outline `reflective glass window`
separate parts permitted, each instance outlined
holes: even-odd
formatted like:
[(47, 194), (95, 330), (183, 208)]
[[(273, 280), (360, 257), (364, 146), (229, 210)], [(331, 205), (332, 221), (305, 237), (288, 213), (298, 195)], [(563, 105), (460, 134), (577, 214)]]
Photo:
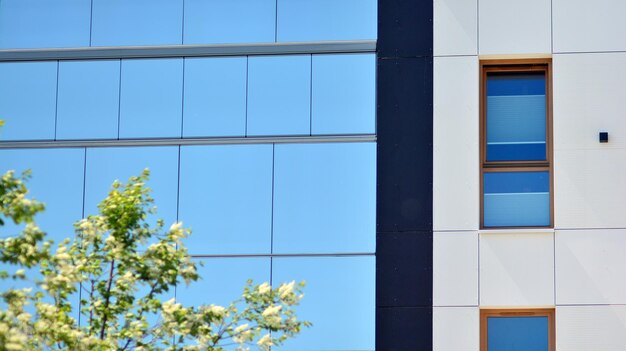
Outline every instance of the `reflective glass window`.
[(537, 172), (484, 172), (484, 227), (535, 226), (548, 226), (550, 222), (550, 176), (548, 171), (541, 171)]
[(183, 64), (183, 59), (142, 59), (122, 60), (121, 75), (120, 116), (120, 138), (177, 137), (181, 136)]
[(183, 136), (188, 137), (217, 136), (244, 136), (246, 125), (246, 97), (247, 61), (246, 57), (227, 57), (225, 58), (189, 58), (185, 60)]
[(59, 67), (57, 122), (57, 139), (112, 139), (118, 137), (119, 89), (120, 75), (120, 60), (98, 60), (96, 61), (61, 61)]
[(488, 350), (493, 351), (522, 351), (526, 350), (541, 351), (549, 351), (548, 332), (548, 316), (538, 316), (536, 317), (488, 317)]
[(182, 34), (183, 0), (93, 0), (92, 46), (157, 45), (182, 44)]
[[(49, 237), (58, 243), (66, 238), (74, 236), (73, 223), (82, 218), (83, 195), (84, 149), (38, 149), (0, 150), (0, 175), (9, 170), (14, 170), (19, 174), (29, 168), (32, 172), (32, 177), (27, 184), (30, 191), (29, 196), (45, 203), (47, 209), (36, 217), (37, 223), (41, 229), (47, 232)], [(4, 227), (0, 227), (1, 237), (17, 234), (18, 227), (5, 221), (7, 225)]]
[(184, 44), (244, 43), (263, 42), (274, 42), (275, 34), (276, 0), (185, 0), (185, 15)]
[(279, 42), (292, 41), (354, 40), (376, 39), (377, 21), (377, 1), (371, 0), (278, 0), (277, 38)]
[(362, 257), (311, 257), (273, 258), (272, 283), (276, 286), (282, 282), (306, 280), (303, 300), (297, 311), (299, 320), (310, 320), (314, 327), (304, 329), (296, 338), (288, 340), (279, 350), (296, 350), (309, 351), (332, 350), (375, 350), (375, 258), (372, 256)]
[(339, 134), (362, 133), (375, 133), (375, 54), (346, 54), (338, 55), (312, 55), (312, 134)]
[(0, 140), (17, 140), (54, 139), (55, 129), (56, 97), (57, 71), (57, 62), (52, 61), (48, 62), (30, 62), (0, 63), (0, 118), (4, 120), (5, 124), (0, 130)]
[(331, 143), (327, 144), (295, 144), (275, 145), (274, 196), (274, 253), (328, 253), (351, 252), (375, 252), (375, 230), (376, 156), (374, 143)]
[(151, 174), (147, 186), (153, 190), (151, 194), (154, 199), (158, 212), (150, 222), (154, 224), (156, 218), (164, 218), (166, 228), (176, 221), (177, 210), (176, 206), (177, 200), (178, 172), (178, 147), (122, 147), (118, 148), (87, 148), (85, 199), (85, 215), (98, 214), (97, 205), (106, 197), (114, 180), (119, 180), (125, 184), (131, 176), (138, 176), (145, 168), (149, 168)]
[(225, 146), (194, 146), (181, 148), (180, 193), (180, 220), (188, 227), (192, 227), (193, 233), (187, 240), (190, 252), (194, 254), (234, 254), (269, 253), (271, 245), (272, 181), (272, 145), (227, 145)]
[(261, 56), (249, 58), (247, 135), (310, 135), (310, 91), (311, 55), (293, 55), (291, 56)]
[(0, 48), (4, 49), (15, 48), (44, 48), (77, 47), (89, 46), (91, 0), (1, 0), (0, 5)]

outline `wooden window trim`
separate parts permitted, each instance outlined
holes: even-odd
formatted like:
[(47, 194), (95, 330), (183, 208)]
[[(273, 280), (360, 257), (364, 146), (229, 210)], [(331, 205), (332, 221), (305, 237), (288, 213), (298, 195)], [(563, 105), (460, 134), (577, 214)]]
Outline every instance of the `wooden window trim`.
[(555, 310), (551, 308), (546, 308), (544, 309), (481, 309), (480, 314), (480, 351), (488, 351), (488, 325), (487, 321), (489, 317), (508, 317), (531, 316), (543, 316), (548, 317), (548, 351), (556, 351), (555, 318)]
[[(549, 57), (544, 59), (494, 60), (480, 60), (480, 101), (479, 105), (480, 121), (479, 129), (480, 135), (480, 229), (516, 229), (539, 228), (554, 228), (554, 191), (553, 150), (552, 77), (552, 61)], [(487, 72), (545, 72), (546, 86), (546, 160), (532, 161), (486, 161), (486, 105), (487, 101), (486, 90)], [(537, 171), (547, 171), (550, 179), (549, 189), (550, 197), (550, 214), (549, 226), (522, 226), (484, 227), (484, 172), (512, 172)]]

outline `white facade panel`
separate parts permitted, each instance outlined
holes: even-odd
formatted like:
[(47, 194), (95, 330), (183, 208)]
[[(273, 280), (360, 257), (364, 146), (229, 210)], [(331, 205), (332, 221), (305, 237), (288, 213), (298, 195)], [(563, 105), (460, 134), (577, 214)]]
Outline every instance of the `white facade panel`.
[(433, 306), (478, 306), (478, 234), (475, 230), (467, 232), (435, 232), (433, 238)]
[(480, 288), (480, 303), (481, 307), (490, 306), (522, 306), (554, 305), (554, 250), (553, 233), (522, 233), (518, 232), (514, 233), (493, 232), (495, 233), (481, 233), (479, 240)]
[(478, 11), (477, 0), (434, 0), (434, 56), (457, 55), (477, 55), (477, 29)]
[(588, 351), (592, 350), (605, 351), (623, 351), (626, 344), (626, 306), (565, 306), (556, 308), (556, 338), (557, 350), (562, 351)]
[(551, 53), (551, 0), (527, 0), (523, 1), (511, 0), (480, 0), (479, 5), (479, 54), (483, 55), (492, 54), (528, 54)]
[(626, 257), (624, 253), (626, 246), (626, 229), (619, 230), (585, 230), (557, 231), (555, 235), (556, 297), (557, 304), (626, 304), (626, 279)]
[(477, 230), (479, 223), (479, 133), (478, 86), (479, 70), (477, 57), (434, 57), (434, 137), (433, 192), (434, 230)]
[(433, 307), (433, 351), (479, 351), (479, 317), (480, 313), (478, 307)]
[(626, 31), (626, 22), (623, 17), (626, 12), (626, 2), (622, 0), (553, 0), (553, 28), (554, 52), (585, 52), (626, 50), (626, 41), (623, 36)]

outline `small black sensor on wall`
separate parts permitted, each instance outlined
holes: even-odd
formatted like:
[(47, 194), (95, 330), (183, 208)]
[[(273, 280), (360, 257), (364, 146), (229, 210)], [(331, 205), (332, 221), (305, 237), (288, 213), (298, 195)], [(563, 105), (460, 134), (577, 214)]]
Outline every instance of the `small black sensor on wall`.
[(599, 142), (602, 143), (607, 143), (608, 141), (608, 132), (600, 132), (599, 135)]

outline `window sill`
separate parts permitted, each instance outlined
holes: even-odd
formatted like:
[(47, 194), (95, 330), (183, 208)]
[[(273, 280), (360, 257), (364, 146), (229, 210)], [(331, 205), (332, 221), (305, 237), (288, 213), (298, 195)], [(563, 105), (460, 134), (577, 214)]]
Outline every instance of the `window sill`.
[(488, 229), (480, 229), (478, 234), (547, 234), (556, 232), (554, 228), (492, 228)]

